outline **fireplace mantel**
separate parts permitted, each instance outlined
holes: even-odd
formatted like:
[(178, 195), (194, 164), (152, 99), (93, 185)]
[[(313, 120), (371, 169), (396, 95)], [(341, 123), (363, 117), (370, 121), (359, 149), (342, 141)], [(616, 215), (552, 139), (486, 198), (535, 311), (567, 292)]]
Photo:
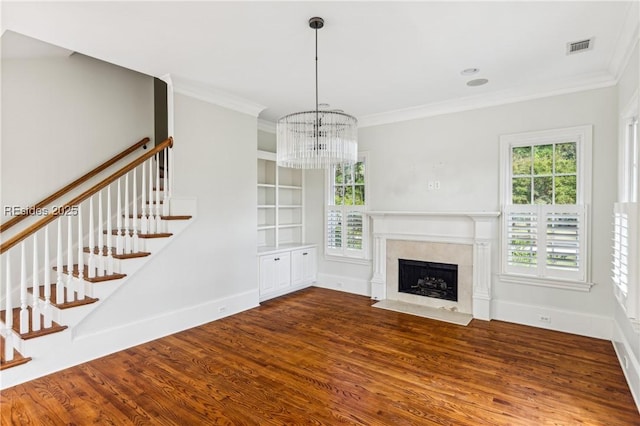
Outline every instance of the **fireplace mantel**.
[(387, 240), (399, 240), (438, 243), (467, 244), (473, 246), (473, 316), (480, 319), (491, 320), (491, 247), (497, 237), (497, 219), (501, 213), (491, 211), (469, 212), (440, 212), (430, 211), (426, 212), (404, 211), (370, 211), (365, 213), (371, 218), (373, 241), (373, 275), (370, 281), (372, 299), (383, 300), (387, 298), (387, 286), (386, 267), (387, 255), (386, 248)]

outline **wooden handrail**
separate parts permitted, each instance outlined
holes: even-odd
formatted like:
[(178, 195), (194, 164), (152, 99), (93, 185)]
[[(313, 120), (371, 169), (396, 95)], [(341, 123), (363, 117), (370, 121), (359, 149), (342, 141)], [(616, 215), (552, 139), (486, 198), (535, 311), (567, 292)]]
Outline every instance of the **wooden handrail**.
[(40, 220), (22, 231), (0, 245), (0, 254), (2, 254), (32, 234), (36, 232), (54, 220), (59, 216), (64, 216), (64, 212), (69, 211), (71, 207), (79, 204), (135, 168), (166, 148), (173, 146), (173, 138), (171, 136), (160, 144), (112, 174), (100, 182), (57, 209), (53, 212), (48, 214)]
[(32, 212), (40, 210), (67, 193), (90, 179), (143, 146), (150, 142), (150, 138), (146, 137), (113, 157), (79, 178), (32, 206), (23, 210), (24, 212), (13, 217), (4, 223), (0, 224), (0, 232), (3, 232), (30, 216)]

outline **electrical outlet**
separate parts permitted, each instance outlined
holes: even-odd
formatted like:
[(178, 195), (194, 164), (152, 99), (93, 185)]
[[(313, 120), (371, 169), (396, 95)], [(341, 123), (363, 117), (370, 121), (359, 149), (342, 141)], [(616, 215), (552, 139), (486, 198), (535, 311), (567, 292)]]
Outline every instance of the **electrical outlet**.
[(219, 313), (221, 313), (226, 312), (227, 308), (226, 306), (220, 306), (218, 309)]
[(629, 368), (629, 361), (627, 356), (625, 355), (624, 354), (623, 359), (624, 368), (627, 369)]
[(440, 180), (439, 182), (438, 180), (434, 182), (434, 188), (435, 190), (439, 190), (441, 186), (440, 184)]
[(434, 190), (435, 185), (433, 181), (428, 181), (427, 188), (429, 190)]
[(338, 282), (337, 284), (336, 282), (336, 286), (339, 288), (342, 288), (343, 287), (343, 283), (342, 282)]
[(551, 321), (551, 317), (547, 315), (540, 314), (539, 317), (539, 321), (543, 323), (550, 323)]

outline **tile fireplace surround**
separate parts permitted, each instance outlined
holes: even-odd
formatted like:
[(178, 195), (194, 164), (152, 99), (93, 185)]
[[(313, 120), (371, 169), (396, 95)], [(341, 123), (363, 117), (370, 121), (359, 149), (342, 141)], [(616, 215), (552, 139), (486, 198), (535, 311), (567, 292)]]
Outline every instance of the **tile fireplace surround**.
[[(373, 275), (370, 281), (372, 298), (378, 300), (396, 300), (431, 307), (455, 308), (459, 312), (472, 314), (475, 319), (491, 320), (492, 245), (497, 242), (499, 212), (422, 212), (370, 211), (366, 214), (371, 218), (373, 235)], [(457, 264), (459, 269), (458, 278), (458, 301), (454, 302), (398, 292), (398, 259), (407, 259)]]

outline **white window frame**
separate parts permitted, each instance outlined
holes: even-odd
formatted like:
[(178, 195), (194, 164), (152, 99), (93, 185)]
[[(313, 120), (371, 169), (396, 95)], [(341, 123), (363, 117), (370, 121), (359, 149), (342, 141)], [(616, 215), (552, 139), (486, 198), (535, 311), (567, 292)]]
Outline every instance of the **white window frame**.
[[(368, 209), (370, 195), (369, 190), (369, 172), (370, 166), (367, 152), (360, 152), (356, 161), (365, 163), (364, 183), (365, 197), (365, 204), (361, 205), (347, 206), (338, 206), (331, 204), (333, 193), (333, 167), (329, 168), (325, 171), (324, 234), (324, 253), (327, 260), (346, 262), (360, 264), (370, 264), (369, 237), (369, 218), (365, 213)], [(328, 246), (328, 222), (329, 210), (342, 209), (343, 227), (343, 242), (346, 242), (346, 217), (349, 212), (358, 212), (362, 214), (362, 224), (363, 228), (362, 237), (362, 248), (358, 250), (350, 249), (343, 244), (343, 247), (339, 249), (333, 248)]]
[[(589, 291), (593, 284), (590, 280), (591, 258), (590, 235), (591, 231), (589, 210), (591, 204), (592, 130), (591, 124), (566, 128), (502, 135), (500, 139), (500, 199), (502, 215), (501, 240), (501, 281), (581, 291)], [(511, 212), (525, 209), (535, 213), (542, 223), (546, 224), (548, 215), (563, 211), (563, 205), (511, 205), (512, 189), (512, 165), (511, 158), (512, 148), (520, 146), (528, 146), (568, 142), (576, 142), (576, 146), (578, 161), (576, 173), (577, 178), (576, 205), (565, 205), (567, 213), (575, 214), (581, 223), (579, 240), (582, 259), (579, 270), (572, 273), (547, 267), (544, 260), (540, 260), (536, 267), (522, 268), (507, 262), (509, 216)], [(537, 245), (545, 247), (545, 233), (540, 225), (537, 232), (541, 240)]]
[(640, 105), (640, 96), (637, 89), (626, 108), (620, 113), (619, 159), (618, 157), (619, 181), (618, 202), (614, 203), (613, 220), (613, 229), (612, 278), (614, 293), (616, 299), (636, 330), (640, 332), (640, 235), (640, 169), (640, 127), (638, 120)]

